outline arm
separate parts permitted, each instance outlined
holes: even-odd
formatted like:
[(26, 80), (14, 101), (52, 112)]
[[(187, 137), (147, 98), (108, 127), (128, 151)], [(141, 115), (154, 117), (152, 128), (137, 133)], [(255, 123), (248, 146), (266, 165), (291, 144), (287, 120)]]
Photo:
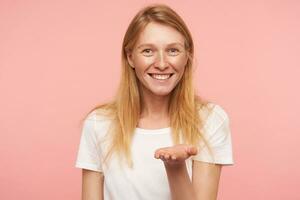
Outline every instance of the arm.
[(191, 181), (188, 174), (185, 163), (176, 165), (169, 165), (165, 163), (165, 167), (168, 179), (171, 196), (172, 200), (186, 200), (184, 199), (192, 200), (196, 200), (196, 194)]
[(219, 181), (221, 172), (222, 165), (203, 162), (194, 160), (193, 163), (192, 183), (193, 187), (196, 192), (197, 199), (200, 200), (216, 200), (217, 198)]
[(180, 200), (184, 199), (195, 200), (216, 200), (218, 192), (218, 187), (221, 171), (221, 165), (216, 164), (216, 165), (208, 163), (197, 161), (193, 161), (193, 165), (192, 182), (190, 180), (187, 171), (185, 163), (176, 165), (167, 165), (165, 162), (165, 166), (172, 198), (172, 200)]
[(82, 200), (102, 200), (104, 199), (103, 194), (103, 184), (104, 178), (103, 173), (98, 172), (84, 169), (82, 169)]

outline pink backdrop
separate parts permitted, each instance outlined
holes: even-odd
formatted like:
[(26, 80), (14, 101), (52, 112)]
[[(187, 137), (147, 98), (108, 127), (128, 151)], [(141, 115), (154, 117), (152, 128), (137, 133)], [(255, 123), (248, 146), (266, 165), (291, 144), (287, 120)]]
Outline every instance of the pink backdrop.
[[(94, 0), (86, 1), (63, 0), (33, 1), (9, 1), (1, 0), (0, 5), (0, 124), (0, 154), (1, 158), (0, 171), (0, 199), (11, 200), (24, 199), (29, 200), (80, 199), (81, 185), (81, 171), (74, 167), (79, 142), (80, 130), (79, 121), (87, 111), (99, 102), (109, 99), (114, 94), (119, 80), (120, 70), (120, 53), (122, 38), (130, 20), (141, 7), (153, 1), (110, 1), (106, 3)], [(300, 68), (299, 54), (300, 50), (300, 1), (287, 1), (230, 0), (222, 1), (163, 1), (178, 11), (190, 27), (196, 47), (197, 69), (197, 85), (201, 95), (223, 106), (230, 116), (235, 166), (223, 168), (218, 199), (227, 200), (265, 200), (300, 199), (299, 186), (300, 175), (299, 146), (300, 135), (299, 121), (300, 107), (299, 82)]]

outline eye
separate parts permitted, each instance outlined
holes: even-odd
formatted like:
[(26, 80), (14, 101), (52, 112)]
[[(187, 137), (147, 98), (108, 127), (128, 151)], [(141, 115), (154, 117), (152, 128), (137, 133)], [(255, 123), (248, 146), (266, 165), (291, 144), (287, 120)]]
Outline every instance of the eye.
[(174, 48), (170, 48), (169, 51), (171, 54), (172, 55), (178, 55), (179, 51), (178, 49)]
[(153, 53), (151, 49), (145, 49), (142, 51), (143, 55), (147, 56), (151, 56)]

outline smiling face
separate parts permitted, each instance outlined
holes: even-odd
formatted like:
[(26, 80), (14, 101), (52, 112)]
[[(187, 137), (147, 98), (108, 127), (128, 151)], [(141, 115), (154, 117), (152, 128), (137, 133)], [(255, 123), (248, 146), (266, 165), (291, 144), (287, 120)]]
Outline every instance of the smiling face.
[(143, 92), (149, 92), (155, 95), (164, 96), (170, 94), (170, 93), (181, 79), (188, 59), (187, 52), (184, 46), (184, 39), (183, 35), (173, 28), (162, 24), (150, 22), (141, 33), (137, 42), (131, 53), (126, 55), (129, 63), (135, 70), (136, 75), (140, 83), (139, 83)]

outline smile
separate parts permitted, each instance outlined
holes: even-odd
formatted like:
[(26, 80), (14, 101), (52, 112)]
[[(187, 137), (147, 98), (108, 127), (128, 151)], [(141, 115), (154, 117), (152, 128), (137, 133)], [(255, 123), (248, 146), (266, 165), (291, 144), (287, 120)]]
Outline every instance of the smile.
[(155, 74), (147, 73), (153, 78), (159, 80), (165, 80), (170, 78), (173, 74), (174, 73), (170, 74)]

